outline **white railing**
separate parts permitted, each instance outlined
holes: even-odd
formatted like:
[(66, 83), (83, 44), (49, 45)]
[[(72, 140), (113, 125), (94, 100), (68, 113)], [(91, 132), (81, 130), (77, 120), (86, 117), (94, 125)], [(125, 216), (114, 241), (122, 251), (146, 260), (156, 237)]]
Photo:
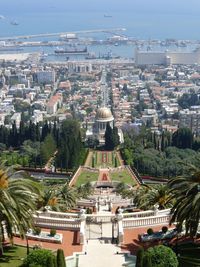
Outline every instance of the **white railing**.
[(170, 213), (170, 209), (167, 209), (163, 210), (152, 210), (137, 212), (127, 213), (123, 213), (123, 217), (124, 219), (129, 218), (139, 218), (144, 217), (164, 215), (169, 215)]
[(169, 224), (169, 223), (171, 216), (169, 215), (159, 215), (157, 216), (142, 217), (138, 218), (129, 218), (123, 219), (123, 227), (126, 228), (131, 228), (145, 226), (154, 225), (165, 224)]
[(112, 218), (115, 218), (115, 215), (114, 214), (108, 215), (104, 214), (106, 215), (101, 214), (103, 215), (91, 214), (87, 214), (86, 217), (89, 218), (91, 222), (99, 223), (103, 222), (101, 223), (106, 223), (111, 222)]
[(163, 210), (159, 210), (157, 211), (157, 215), (169, 215), (171, 210), (169, 209), (165, 209)]
[(143, 217), (154, 216), (155, 214), (156, 213), (152, 210), (148, 210), (148, 211), (137, 212), (129, 213), (123, 213), (123, 215), (124, 219), (129, 218), (139, 218)]
[(130, 206), (132, 202), (130, 201), (132, 200), (121, 200), (117, 201), (115, 200), (116, 201), (111, 201), (114, 206), (119, 206), (123, 207), (121, 206), (125, 207)]
[(34, 215), (34, 223), (36, 226), (43, 227), (54, 228), (58, 229), (62, 229), (79, 230), (80, 228), (80, 220), (76, 220), (63, 218), (55, 218), (39, 216)]
[(37, 210), (36, 215), (40, 217), (40, 216), (44, 217), (53, 218), (62, 218), (71, 219), (75, 219), (79, 218), (79, 213), (68, 213), (62, 212), (48, 211), (42, 212), (44, 211), (38, 211)]

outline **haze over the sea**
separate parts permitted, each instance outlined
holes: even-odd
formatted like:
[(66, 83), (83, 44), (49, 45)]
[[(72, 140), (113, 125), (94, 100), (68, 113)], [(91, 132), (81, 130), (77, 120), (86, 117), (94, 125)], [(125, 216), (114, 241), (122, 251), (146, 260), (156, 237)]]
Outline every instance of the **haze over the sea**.
[[(123, 27), (127, 28), (127, 35), (138, 38), (142, 38), (163, 39), (167, 38), (190, 39), (200, 39), (200, 0), (108, 0), (19, 0), (0, 0), (1, 7), (0, 12), (6, 18), (0, 20), (0, 36), (4, 36), (39, 33), (54, 32), (82, 30), (118, 27)], [(9, 22), (16, 21), (20, 24), (16, 27)], [(105, 14), (113, 16), (109, 18), (104, 17)]]

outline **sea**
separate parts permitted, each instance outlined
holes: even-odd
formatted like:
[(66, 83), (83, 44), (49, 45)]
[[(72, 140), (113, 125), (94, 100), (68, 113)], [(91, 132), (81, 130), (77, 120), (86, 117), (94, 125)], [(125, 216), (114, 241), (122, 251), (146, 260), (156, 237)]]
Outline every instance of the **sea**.
[[(36, 34), (42, 33), (69, 32), (99, 29), (122, 28), (126, 28), (126, 32), (123, 32), (124, 36), (142, 40), (150, 40), (155, 39), (163, 40), (169, 38), (188, 40), (200, 40), (200, 1), (196, 0), (136, 0), (56, 0), (0, 0), (0, 37)], [(134, 53), (134, 46), (120, 45), (121, 46), (108, 45), (102, 46), (97, 46), (89, 47), (89, 52), (95, 52), (96, 54), (112, 52), (113, 54), (125, 57), (133, 57)], [(103, 32), (96, 34), (85, 34), (81, 37), (89, 37), (98, 39), (105, 39), (111, 37), (111, 34)], [(25, 51), (53, 52), (49, 48), (26, 48)]]

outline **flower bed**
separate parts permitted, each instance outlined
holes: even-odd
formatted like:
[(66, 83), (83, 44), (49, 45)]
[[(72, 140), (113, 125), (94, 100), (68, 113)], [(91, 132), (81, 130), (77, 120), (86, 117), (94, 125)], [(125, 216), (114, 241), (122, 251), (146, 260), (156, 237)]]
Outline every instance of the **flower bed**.
[(171, 239), (175, 237), (177, 235), (177, 231), (176, 229), (172, 229), (170, 230), (169, 230), (165, 233), (164, 233), (161, 231), (155, 232), (149, 235), (150, 234), (143, 234), (139, 235), (139, 240), (142, 242), (155, 241), (167, 239)]
[(43, 231), (38, 235), (34, 234), (32, 230), (29, 230), (26, 235), (27, 238), (29, 239), (42, 241), (47, 242), (56, 243), (60, 243), (58, 244), (62, 243), (63, 235), (58, 233), (53, 236), (51, 236), (49, 232), (45, 232)]
[(107, 156), (107, 152), (103, 152), (102, 155), (102, 161), (103, 163), (107, 163), (108, 161)]

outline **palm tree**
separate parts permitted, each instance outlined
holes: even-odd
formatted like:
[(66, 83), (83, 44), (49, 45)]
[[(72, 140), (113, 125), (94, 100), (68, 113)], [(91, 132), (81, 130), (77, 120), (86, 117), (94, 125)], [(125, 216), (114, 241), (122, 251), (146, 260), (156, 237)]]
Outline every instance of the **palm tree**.
[(1, 165), (0, 170), (0, 228), (1, 234), (0, 243), (1, 243), (3, 234), (2, 230), (4, 230), (3, 224), (4, 224), (7, 234), (12, 242), (13, 233), (17, 231), (21, 237), (25, 237), (27, 230), (33, 226), (33, 214), (36, 209), (37, 202), (41, 194), (39, 184), (29, 179), (21, 178), (24, 173), (22, 172), (16, 172), (13, 168), (9, 168), (5, 169), (5, 167)]
[(43, 209), (48, 206), (53, 210), (56, 211), (60, 211), (59, 206), (57, 194), (57, 190), (54, 186), (53, 188), (46, 187), (45, 189), (44, 187), (44, 191), (41, 201), (39, 203), (38, 207), (39, 209)]
[(159, 184), (151, 186), (142, 186), (142, 187), (138, 189), (138, 191), (134, 200), (137, 206), (142, 209), (146, 210), (149, 209), (153, 209), (155, 205), (158, 205), (158, 208), (161, 209), (165, 209), (171, 207), (172, 205), (171, 201), (169, 201), (169, 191), (167, 185)]
[(89, 182), (85, 183), (87, 184), (80, 185), (80, 186), (76, 188), (77, 197), (80, 198), (86, 198), (94, 192), (92, 191), (94, 191), (91, 183)]
[(70, 209), (74, 207), (76, 203), (77, 196), (75, 190), (73, 188), (69, 187), (69, 185), (67, 182), (63, 187), (59, 188), (57, 194), (58, 200), (60, 207), (61, 210), (65, 211)]
[(176, 222), (178, 223), (178, 227), (181, 229), (184, 224), (186, 229), (186, 234), (190, 234), (193, 237), (197, 234), (200, 217), (200, 170), (192, 165), (188, 169), (188, 173), (184, 176), (175, 178), (170, 180), (168, 184), (170, 189), (171, 195), (171, 199), (174, 199), (174, 204), (171, 210), (172, 216), (171, 223)]
[(67, 183), (62, 186), (55, 186), (44, 190), (44, 194), (39, 208), (43, 208), (47, 206), (49, 206), (52, 210), (57, 211), (64, 211), (68, 210), (72, 208), (76, 205), (77, 194), (76, 190), (70, 187), (69, 187), (68, 183)]

